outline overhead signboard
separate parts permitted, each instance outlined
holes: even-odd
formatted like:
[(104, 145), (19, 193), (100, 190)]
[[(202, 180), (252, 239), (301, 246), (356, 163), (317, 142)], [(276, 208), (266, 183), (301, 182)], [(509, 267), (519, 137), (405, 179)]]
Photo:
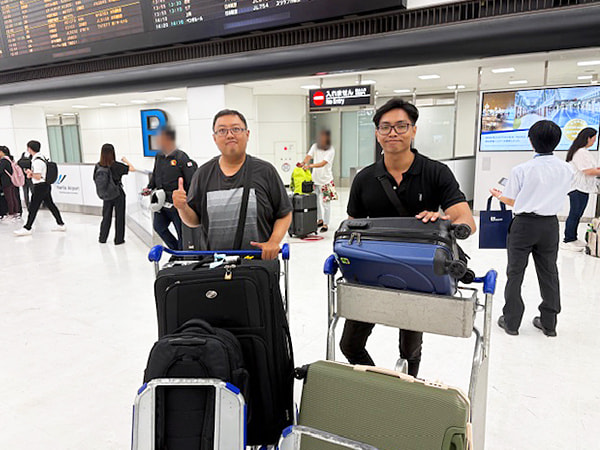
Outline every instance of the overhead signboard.
[(378, 0), (375, 4), (361, 0), (28, 0), (0, 0), (0, 70), (65, 61), (118, 52), (183, 43), (311, 21), (321, 20), (384, 9), (402, 7), (405, 0)]
[(326, 88), (311, 90), (309, 94), (310, 100), (310, 110), (328, 109), (336, 107), (361, 106), (373, 105), (373, 91), (371, 85), (362, 85), (360, 86), (341, 87), (331, 88)]

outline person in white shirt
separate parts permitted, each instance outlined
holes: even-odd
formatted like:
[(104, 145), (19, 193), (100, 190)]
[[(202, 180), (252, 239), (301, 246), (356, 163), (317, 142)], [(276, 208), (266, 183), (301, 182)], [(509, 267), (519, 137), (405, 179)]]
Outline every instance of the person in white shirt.
[(57, 226), (51, 230), (63, 232), (67, 230), (60, 213), (51, 196), (51, 185), (46, 182), (47, 164), (47, 160), (40, 155), (41, 144), (37, 141), (32, 140), (27, 143), (27, 151), (32, 157), (32, 168), (26, 171), (27, 178), (32, 180), (33, 186), (33, 192), (28, 213), (28, 219), (23, 228), (14, 232), (16, 236), (27, 236), (32, 234), (32, 228), (37, 214), (42, 203), (44, 203), (56, 220)]
[(317, 142), (312, 145), (303, 163), (305, 169), (313, 169), (312, 176), (318, 198), (317, 207), (318, 205), (318, 225), (322, 233), (327, 232), (331, 214), (330, 197), (326, 198), (325, 194), (323, 191), (324, 186), (331, 186), (333, 182), (333, 163), (335, 155), (335, 150), (331, 143), (331, 134), (329, 130), (322, 130), (319, 135)]
[(597, 156), (593, 156), (588, 149), (596, 143), (597, 137), (597, 130), (588, 127), (582, 130), (573, 142), (567, 154), (566, 161), (571, 164), (575, 171), (572, 185), (572, 189), (569, 193), (570, 205), (570, 210), (566, 223), (564, 240), (561, 245), (561, 249), (573, 251), (577, 252), (584, 251), (586, 247), (586, 242), (578, 239), (577, 229), (589, 200), (589, 194), (596, 193), (598, 189), (598, 181), (596, 177), (600, 177), (600, 169), (598, 166)]
[(534, 159), (513, 168), (503, 193), (494, 188), (490, 190), (492, 194), (505, 204), (513, 207), (515, 217), (510, 226), (507, 244), (508, 253), (507, 282), (505, 290), (505, 306), (497, 324), (509, 335), (518, 335), (525, 308), (521, 294), (521, 289), (530, 253), (533, 256), (542, 298), (539, 308), (541, 315), (534, 318), (533, 325), (547, 336), (556, 336), (557, 315), (561, 312), (559, 275), (557, 265), (557, 259), (559, 244), (559, 224), (557, 216), (571, 187), (573, 171), (570, 165), (552, 154), (561, 139), (562, 133), (560, 127), (551, 121), (543, 120), (534, 124), (529, 131), (529, 138), (536, 153)]

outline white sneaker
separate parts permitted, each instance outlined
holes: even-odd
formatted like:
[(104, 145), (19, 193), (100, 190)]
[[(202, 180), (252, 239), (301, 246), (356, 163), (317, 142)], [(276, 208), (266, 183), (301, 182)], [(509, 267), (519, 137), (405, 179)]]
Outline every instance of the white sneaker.
[(560, 248), (563, 250), (575, 252), (581, 252), (585, 250), (585, 247), (578, 245), (575, 240), (574, 242), (564, 243), (564, 242), (560, 244)]
[(572, 242), (576, 245), (583, 248), (587, 247), (587, 242), (580, 240), (576, 240), (578, 241)]
[(8, 224), (11, 223), (12, 219), (12, 217), (7, 215), (0, 218), (0, 223), (4, 224)]
[(53, 230), (50, 231), (57, 232), (66, 232), (67, 230), (67, 229), (66, 225), (62, 224), (64, 225), (58, 225), (51, 229)]
[(20, 228), (22, 229), (16, 230), (15, 229), (14, 234), (19, 237), (24, 236), (28, 236), (32, 235), (32, 230), (29, 230), (25, 228)]

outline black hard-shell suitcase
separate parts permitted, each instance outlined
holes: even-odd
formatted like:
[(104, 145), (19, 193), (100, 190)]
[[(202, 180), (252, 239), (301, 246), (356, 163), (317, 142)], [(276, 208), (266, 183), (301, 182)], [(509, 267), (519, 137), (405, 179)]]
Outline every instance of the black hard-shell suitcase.
[[(240, 343), (229, 331), (211, 327), (208, 323), (199, 319), (187, 321), (173, 333), (164, 336), (153, 345), (144, 375), (144, 383), (159, 379), (217, 379), (234, 385), (243, 395), (247, 396), (248, 373), (245, 368)], [(214, 390), (189, 389), (189, 387), (173, 387), (169, 389), (159, 389), (156, 393), (155, 424), (155, 440), (157, 449), (197, 450), (214, 449), (215, 409)]]
[(292, 223), (289, 230), (289, 236), (304, 237), (317, 232), (317, 195), (313, 193), (304, 195), (295, 194), (290, 197), (293, 209)]
[(293, 422), (293, 375), (294, 367), (291, 340), (279, 284), (280, 267), (278, 261), (242, 260), (237, 264), (225, 265), (212, 269), (200, 263), (175, 266), (159, 271), (155, 284), (155, 292), (160, 336), (171, 333), (188, 320), (198, 318), (205, 320), (213, 326), (227, 330), (234, 334), (241, 344), (246, 368), (249, 374), (249, 396), (246, 400), (249, 408), (248, 445), (267, 445), (276, 443), (281, 431)]

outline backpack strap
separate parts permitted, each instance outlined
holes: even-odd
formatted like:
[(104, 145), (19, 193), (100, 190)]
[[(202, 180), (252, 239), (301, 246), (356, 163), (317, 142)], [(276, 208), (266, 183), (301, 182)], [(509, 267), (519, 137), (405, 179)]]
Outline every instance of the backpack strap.
[(390, 179), (385, 175), (381, 175), (376, 178), (380, 182), (385, 193), (388, 198), (393, 205), (400, 217), (404, 217), (408, 215), (408, 210), (402, 202), (398, 196), (392, 185)]
[(246, 161), (244, 165), (243, 188), (242, 200), (240, 210), (240, 214), (238, 220), (238, 224), (234, 241), (234, 250), (241, 250), (243, 242), (242, 241), (245, 228), (251, 185), (252, 173), (251, 175), (252, 167), (252, 160), (250, 156), (246, 154)]

